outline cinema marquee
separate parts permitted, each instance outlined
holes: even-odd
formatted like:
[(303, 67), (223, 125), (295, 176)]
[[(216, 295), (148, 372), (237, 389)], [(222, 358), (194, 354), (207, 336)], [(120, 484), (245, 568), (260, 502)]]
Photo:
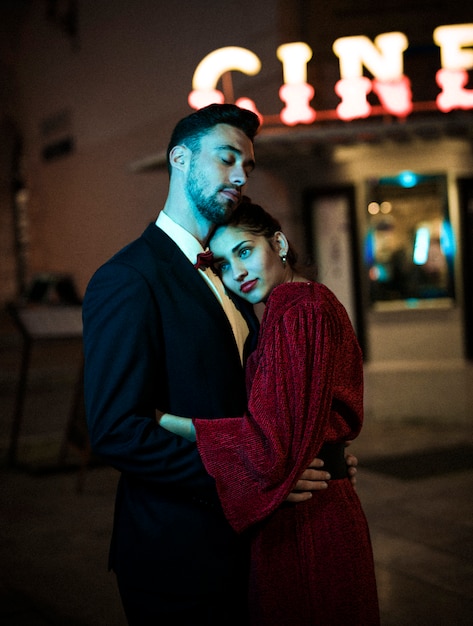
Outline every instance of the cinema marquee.
[[(407, 37), (401, 31), (379, 34), (372, 42), (367, 36), (342, 37), (334, 41), (332, 48), (339, 60), (340, 78), (333, 87), (340, 101), (334, 113), (335, 118), (345, 121), (370, 117), (376, 113), (367, 99), (368, 94), (374, 93), (378, 99), (383, 113), (402, 118), (409, 116), (415, 108), (412, 98), (410, 79), (404, 75), (403, 54), (409, 45)], [(468, 70), (473, 69), (473, 23), (440, 26), (433, 31), (433, 40), (440, 49), (440, 68), (435, 75), (439, 90), (434, 106), (444, 113), (456, 109), (473, 109), (473, 89), (468, 89)], [(316, 95), (313, 87), (307, 83), (307, 64), (312, 57), (312, 50), (305, 42), (292, 42), (277, 47), (277, 56), (283, 67), (283, 83), (279, 90), (279, 97), (285, 106), (278, 115), (283, 125), (310, 124), (318, 118), (318, 112), (310, 105)], [(239, 47), (224, 47), (211, 52), (198, 65), (194, 73), (192, 84), (193, 89), (188, 98), (191, 107), (197, 109), (212, 103), (221, 103), (225, 101), (224, 93), (217, 89), (218, 81), (229, 71), (238, 71), (253, 77), (261, 71), (261, 61), (251, 50)], [(236, 100), (237, 105), (252, 110), (265, 120), (251, 99), (243, 97)], [(372, 79), (364, 75), (364, 67), (371, 73)]]

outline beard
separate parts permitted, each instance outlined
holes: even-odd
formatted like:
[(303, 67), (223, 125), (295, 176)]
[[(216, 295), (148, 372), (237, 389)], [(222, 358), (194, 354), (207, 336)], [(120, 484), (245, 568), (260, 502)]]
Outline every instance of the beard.
[(209, 184), (205, 176), (197, 171), (194, 160), (192, 160), (189, 172), (186, 191), (189, 198), (200, 214), (203, 218), (216, 225), (223, 225), (227, 223), (236, 206), (231, 200), (224, 199), (218, 193), (226, 187), (223, 185), (211, 193), (206, 194), (205, 189), (209, 189)]

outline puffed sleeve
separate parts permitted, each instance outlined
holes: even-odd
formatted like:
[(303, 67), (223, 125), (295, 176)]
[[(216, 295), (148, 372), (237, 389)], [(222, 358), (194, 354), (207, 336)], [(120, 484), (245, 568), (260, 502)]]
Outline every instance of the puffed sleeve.
[(341, 341), (339, 320), (333, 312), (308, 301), (286, 308), (280, 315), (272, 316), (270, 309), (265, 312), (256, 357), (247, 413), (244, 417), (215, 420), (195, 420), (198, 449), (207, 470), (215, 479), (225, 514), (234, 529), (239, 532), (266, 517), (284, 501), (299, 477), (319, 451), (325, 439), (333, 395), (335, 369)]

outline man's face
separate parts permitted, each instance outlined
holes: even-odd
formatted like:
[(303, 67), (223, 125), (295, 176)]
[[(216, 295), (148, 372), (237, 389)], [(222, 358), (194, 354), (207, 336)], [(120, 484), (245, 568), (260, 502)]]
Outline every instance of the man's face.
[(215, 224), (224, 224), (241, 200), (242, 190), (248, 179), (250, 173), (254, 167), (254, 154), (252, 141), (240, 130), (227, 124), (219, 124), (200, 139), (200, 150), (192, 153), (191, 161), (186, 184), (186, 192), (190, 202), (197, 210), (200, 215), (208, 221)]

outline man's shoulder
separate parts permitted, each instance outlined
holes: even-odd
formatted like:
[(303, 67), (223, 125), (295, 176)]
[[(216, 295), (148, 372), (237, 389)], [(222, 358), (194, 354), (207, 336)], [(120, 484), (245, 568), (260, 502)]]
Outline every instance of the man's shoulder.
[(118, 278), (130, 273), (148, 274), (152, 267), (156, 267), (158, 264), (160, 244), (161, 232), (154, 224), (150, 224), (140, 236), (126, 245), (101, 264), (95, 271), (92, 276), (88, 286), (89, 287), (98, 281), (107, 280), (114, 276)]
[(139, 237), (126, 245), (105, 262), (103, 265), (116, 264), (120, 264), (127, 265), (138, 268), (145, 268), (157, 264), (161, 261), (165, 261), (178, 250), (176, 244), (160, 229), (152, 222)]
[(153, 253), (156, 248), (154, 244), (158, 244), (161, 236), (161, 231), (157, 228), (155, 224), (149, 224), (141, 235), (116, 252), (107, 262), (123, 261), (128, 258), (132, 258), (137, 255), (142, 255), (148, 253)]

